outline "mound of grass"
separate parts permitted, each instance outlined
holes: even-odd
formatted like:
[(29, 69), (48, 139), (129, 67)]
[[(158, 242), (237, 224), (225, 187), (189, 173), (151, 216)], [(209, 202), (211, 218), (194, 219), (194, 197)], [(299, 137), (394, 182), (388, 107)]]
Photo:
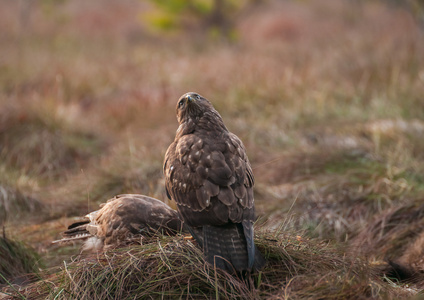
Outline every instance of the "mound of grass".
[(352, 242), (358, 247), (367, 255), (375, 259), (394, 260), (398, 260), (407, 249), (424, 230), (424, 206), (419, 199), (415, 204), (404, 205), (388, 209), (377, 215), (374, 220), (365, 226), (358, 235)]
[(144, 245), (112, 250), (100, 255), (86, 257), (73, 262), (64, 264), (59, 271), (36, 283), (20, 291), (27, 298), (84, 299), (142, 299), (146, 298), (235, 299), (255, 299), (268, 297), (297, 299), (302, 298), (350, 299), (386, 297), (396, 297), (405, 292), (389, 286), (382, 281), (365, 262), (358, 258), (347, 255), (341, 250), (319, 242), (304, 240), (299, 236), (279, 234), (264, 234), (255, 241), (268, 262), (263, 270), (244, 279), (234, 277), (205, 263), (202, 252), (194, 243), (181, 236), (173, 237), (156, 237), (142, 241)]
[(38, 273), (40, 265), (40, 258), (38, 254), (33, 250), (29, 248), (20, 242), (10, 240), (4, 236), (0, 236), (0, 286), (4, 284), (9, 284), (15, 279), (21, 276), (27, 275), (29, 273), (34, 274)]

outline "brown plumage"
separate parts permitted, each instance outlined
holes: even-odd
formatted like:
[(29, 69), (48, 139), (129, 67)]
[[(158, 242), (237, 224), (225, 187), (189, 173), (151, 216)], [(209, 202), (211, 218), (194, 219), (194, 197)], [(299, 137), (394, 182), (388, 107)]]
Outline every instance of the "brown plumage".
[(180, 98), (176, 108), (179, 125), (174, 142), (169, 147), (165, 155), (164, 170), (168, 197), (174, 200), (185, 223), (191, 227), (192, 234), (203, 247), (207, 261), (224, 270), (241, 272), (259, 268), (264, 264), (264, 260), (254, 245), (253, 236), (253, 223), (255, 219), (255, 213), (253, 192), (254, 176), (243, 143), (236, 135), (228, 131), (221, 117), (208, 100), (195, 93), (187, 93)]
[(136, 240), (140, 241), (141, 236), (149, 236), (157, 232), (172, 235), (181, 231), (183, 225), (179, 217), (177, 212), (161, 201), (147, 196), (134, 194), (123, 194), (109, 200), (106, 203), (101, 205), (101, 209), (88, 214), (85, 219), (69, 226), (67, 231), (63, 232), (63, 239), (54, 242), (66, 242), (78, 240), (87, 240), (84, 246), (84, 250), (93, 250), (100, 251), (104, 249), (130, 243)]

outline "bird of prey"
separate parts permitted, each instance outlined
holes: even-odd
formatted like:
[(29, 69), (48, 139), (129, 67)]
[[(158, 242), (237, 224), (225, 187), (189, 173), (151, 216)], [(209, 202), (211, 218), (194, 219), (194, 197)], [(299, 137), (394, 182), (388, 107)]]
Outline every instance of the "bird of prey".
[(83, 221), (75, 223), (69, 226), (67, 231), (63, 232), (63, 238), (52, 243), (61, 242), (66, 242), (78, 240), (86, 240), (84, 244), (83, 250), (90, 251), (100, 251), (139, 240), (143, 236), (149, 236), (157, 232), (172, 235), (176, 234), (182, 230), (183, 224), (179, 217), (177, 212), (161, 201), (147, 196), (134, 194), (123, 194), (109, 200), (105, 203), (101, 205), (101, 209), (88, 214)]
[(243, 143), (236, 135), (228, 131), (220, 115), (214, 108), (210, 101), (196, 93), (189, 92), (183, 95), (177, 103), (176, 110), (179, 126), (174, 140), (169, 147), (165, 155), (164, 164), (165, 184), (168, 197), (175, 201), (183, 221), (190, 227), (192, 235), (202, 246), (207, 261), (218, 268), (231, 272), (243, 273), (259, 269), (266, 263), (254, 244), (254, 234), (253, 223), (255, 219), (255, 212), (253, 191), (254, 177)]

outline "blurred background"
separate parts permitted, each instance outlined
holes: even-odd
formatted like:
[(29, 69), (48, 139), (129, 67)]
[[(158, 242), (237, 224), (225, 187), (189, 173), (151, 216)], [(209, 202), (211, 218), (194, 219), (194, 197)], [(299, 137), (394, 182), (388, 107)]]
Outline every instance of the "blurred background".
[[(177, 127), (175, 108), (178, 98), (187, 91), (195, 91), (209, 99), (221, 114), (228, 128), (244, 141), (256, 178), (255, 196), (259, 222), (264, 228), (292, 230), (306, 239), (316, 239), (356, 247), (372, 259), (399, 259), (423, 231), (424, 160), (424, 2), (419, 0), (400, 1), (390, 0), (242, 0), (150, 0), (0, 0), (0, 228), (4, 228), (0, 251), (13, 241), (44, 267), (56, 266), (71, 255), (78, 253), (78, 244), (61, 247), (51, 244), (75, 218), (98, 208), (99, 204), (120, 193), (140, 193), (160, 199), (174, 207), (166, 198), (162, 168), (165, 151), (174, 138)], [(25, 261), (20, 268), (0, 262), (0, 273), (10, 272), (10, 278), (34, 270)]]

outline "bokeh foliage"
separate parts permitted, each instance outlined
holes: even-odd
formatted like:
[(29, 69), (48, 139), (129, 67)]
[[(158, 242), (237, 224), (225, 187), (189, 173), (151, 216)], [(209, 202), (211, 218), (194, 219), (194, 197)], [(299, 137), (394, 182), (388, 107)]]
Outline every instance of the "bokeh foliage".
[(251, 4), (252, 0), (244, 0), (240, 1), (230, 0), (192, 0), (188, 1), (178, 0), (149, 0), (154, 5), (154, 9), (142, 15), (142, 17), (146, 24), (153, 30), (158, 30), (161, 32), (166, 32), (186, 30), (205, 32), (214, 35), (227, 35), (232, 31), (235, 24), (234, 20), (241, 11)]

